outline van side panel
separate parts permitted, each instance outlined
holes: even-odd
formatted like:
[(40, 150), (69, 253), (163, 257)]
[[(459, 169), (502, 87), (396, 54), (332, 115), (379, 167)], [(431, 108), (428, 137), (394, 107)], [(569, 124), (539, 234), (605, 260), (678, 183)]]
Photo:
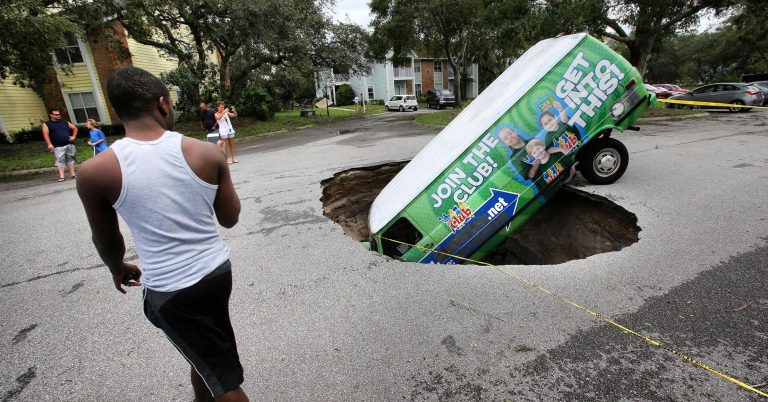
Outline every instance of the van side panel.
[(556, 64), (550, 71), (495, 122), (418, 196), (406, 208), (407, 214), (435, 243), (433, 251), (409, 252), (405, 259), (427, 263), (460, 263), (470, 256), (479, 258), (492, 248), (485, 246), (489, 242), (497, 244), (536, 211), (574, 172), (575, 155), (578, 149), (608, 126), (626, 127), (648, 108), (648, 95), (637, 72), (626, 60), (592, 37), (586, 35), (581, 43)]

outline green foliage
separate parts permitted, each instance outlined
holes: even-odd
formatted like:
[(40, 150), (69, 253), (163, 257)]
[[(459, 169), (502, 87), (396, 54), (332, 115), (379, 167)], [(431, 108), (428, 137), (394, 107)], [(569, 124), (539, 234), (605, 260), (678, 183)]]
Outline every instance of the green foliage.
[(236, 106), (239, 114), (246, 116), (254, 117), (260, 120), (267, 120), (274, 117), (276, 110), (276, 105), (273, 98), (265, 89), (252, 85), (247, 87), (243, 90)]
[(190, 116), (196, 117), (199, 103), (201, 101), (212, 104), (219, 99), (217, 92), (218, 86), (214, 78), (216, 66), (210, 62), (203, 71), (202, 77), (194, 70), (190, 69), (188, 65), (183, 64), (173, 70), (161, 74), (161, 79), (166, 85), (177, 88), (180, 93), (175, 106), (180, 115), (179, 118), (184, 119)]
[(519, 54), (526, 47), (529, 30), (526, 24), (531, 20), (531, 10), (538, 8), (535, 0), (435, 0), (411, 2), (396, 0), (373, 0), (370, 4), (374, 18), (371, 24), (374, 30), (369, 40), (370, 56), (378, 60), (383, 60), (391, 53), (394, 64), (399, 64), (410, 60), (410, 52), (417, 51), (420, 55), (448, 59), (450, 67), (454, 73), (454, 90), (458, 99), (462, 99), (462, 82), (466, 81), (469, 67), (476, 61), (483, 61), (491, 69), (482, 71), (485, 77), (491, 75), (495, 78), (508, 65), (511, 58)]
[[(28, 129), (17, 131), (11, 134), (10, 142), (15, 144), (33, 142), (44, 142), (41, 126), (37, 126)], [(103, 125), (99, 128), (107, 136), (122, 136), (126, 133), (123, 124), (115, 124), (113, 125)], [(78, 125), (78, 138), (88, 138), (88, 130), (85, 125)]]
[(337, 105), (350, 105), (354, 103), (355, 92), (352, 87), (348, 84), (342, 84), (336, 91), (336, 101)]
[(2, 0), (0, 4), (0, 26), (3, 32), (0, 42), (0, 81), (12, 76), (14, 84), (24, 87), (31, 87), (41, 96), (46, 72), (53, 63), (52, 53), (56, 49), (64, 47), (66, 43), (65, 34), (77, 34), (82, 32), (81, 28), (64, 14), (60, 13), (53, 13), (46, 9), (47, 2), (40, 0)]

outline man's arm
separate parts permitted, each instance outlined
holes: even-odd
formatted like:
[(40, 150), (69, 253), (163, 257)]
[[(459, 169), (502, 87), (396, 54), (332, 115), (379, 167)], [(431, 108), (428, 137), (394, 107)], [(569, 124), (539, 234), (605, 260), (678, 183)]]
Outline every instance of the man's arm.
[(70, 122), (68, 122), (68, 126), (70, 130), (71, 134), (70, 138), (70, 142), (74, 142), (76, 138), (78, 132), (78, 128)]
[(125, 245), (123, 237), (120, 231), (116, 212), (106, 192), (115, 183), (107, 183), (105, 179), (114, 175), (109, 175), (109, 169), (103, 161), (89, 160), (82, 165), (78, 172), (77, 181), (77, 190), (84, 208), (92, 233), (92, 240), (101, 258), (107, 266), (112, 274), (115, 288), (122, 293), (126, 293), (122, 286), (140, 286), (139, 279), (142, 273), (137, 266), (123, 261), (125, 253)]
[(41, 126), (43, 137), (45, 141), (47, 144), (48, 151), (53, 151), (53, 146), (50, 140), (50, 136), (49, 131), (47, 124), (43, 123)]
[(220, 152), (217, 158), (218, 172), (218, 190), (213, 204), (218, 222), (224, 227), (229, 228), (233, 227), (238, 221), (241, 208), (240, 202), (233, 184), (226, 159), (226, 155)]

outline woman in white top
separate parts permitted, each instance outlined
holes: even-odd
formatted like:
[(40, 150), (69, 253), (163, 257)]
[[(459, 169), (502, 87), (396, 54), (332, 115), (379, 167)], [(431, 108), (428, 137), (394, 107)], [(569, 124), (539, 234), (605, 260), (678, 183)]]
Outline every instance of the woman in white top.
[(215, 117), (218, 123), (220, 136), (221, 140), (219, 144), (223, 151), (227, 154), (225, 150), (228, 145), (230, 151), (231, 159), (230, 163), (236, 163), (240, 162), (235, 157), (234, 138), (235, 132), (230, 117), (236, 117), (237, 113), (235, 107), (231, 105), (228, 110), (223, 102), (218, 102)]

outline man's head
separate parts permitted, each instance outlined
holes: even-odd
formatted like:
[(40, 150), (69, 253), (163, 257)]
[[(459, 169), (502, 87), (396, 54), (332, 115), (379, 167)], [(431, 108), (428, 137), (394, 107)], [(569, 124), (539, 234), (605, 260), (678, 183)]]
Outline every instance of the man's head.
[(53, 121), (57, 121), (61, 119), (61, 117), (62, 117), (59, 109), (53, 108), (54, 109), (50, 109), (48, 113), (49, 114), (49, 118)]
[(201, 101), (199, 104), (199, 108), (201, 111), (205, 111), (209, 109), (209, 105), (208, 107), (207, 103)]
[(557, 119), (553, 113), (549, 111), (544, 111), (540, 117), (540, 121), (544, 129), (550, 132), (556, 132), (559, 126)]
[(173, 128), (174, 116), (169, 91), (159, 79), (147, 71), (133, 67), (127, 67), (114, 72), (108, 79), (107, 88), (108, 96), (113, 108), (122, 121), (129, 121), (153, 117), (167, 129)]
[(521, 149), (525, 146), (525, 142), (519, 137), (518, 133), (508, 127), (504, 127), (499, 131), (498, 135), (500, 140), (504, 143), (510, 147), (514, 149)]

